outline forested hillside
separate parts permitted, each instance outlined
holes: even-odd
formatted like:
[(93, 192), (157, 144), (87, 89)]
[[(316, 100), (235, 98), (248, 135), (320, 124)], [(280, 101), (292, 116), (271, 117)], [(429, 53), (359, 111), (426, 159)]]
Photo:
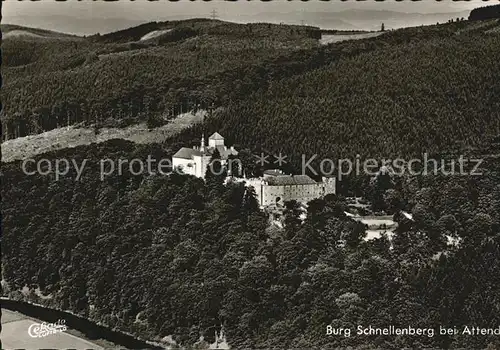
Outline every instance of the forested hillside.
[(75, 40), (79, 38), (77, 36), (48, 30), (36, 28), (30, 28), (22, 26), (10, 24), (1, 24), (2, 35), (2, 39), (17, 36), (23, 36), (41, 39), (70, 39)]
[[(4, 42), (4, 132), (11, 138), (81, 122), (90, 125), (125, 126), (146, 120), (155, 114), (174, 115), (200, 105), (227, 108), (229, 115), (222, 118), (244, 118), (244, 125), (264, 119), (273, 124), (274, 118), (288, 107), (286, 118), (296, 124), (298, 108), (315, 121), (309, 126), (328, 124), (324, 131), (335, 128), (334, 135), (344, 128), (354, 130), (342, 118), (349, 119), (349, 123), (361, 123), (356, 131), (360, 133), (390, 125), (397, 129), (414, 127), (409, 151), (419, 149), (422, 125), (428, 130), (428, 123), (415, 114), (421, 113), (438, 125), (449, 125), (450, 114), (458, 113), (463, 104), (486, 106), (467, 117), (459, 116), (453, 127), (468, 130), (464, 141), (474, 141), (496, 118), (490, 99), (497, 93), (498, 86), (491, 85), (498, 67), (498, 22), (484, 22), (478, 28), (475, 23), (463, 22), (394, 31), (375, 38), (338, 43), (319, 47), (316, 29), (308, 27), (260, 24), (246, 25), (204, 20), (190, 20), (177, 22), (153, 23), (106, 35), (60, 41), (15, 38)], [(245, 141), (260, 143), (256, 135), (242, 129), (238, 132), (247, 134)], [(448, 143), (462, 136), (452, 132), (441, 143)], [(267, 139), (265, 147), (281, 142)], [(463, 56), (473, 53), (473, 59), (464, 61)], [(265, 103), (268, 93), (275, 103)], [(325, 146), (320, 135), (317, 148)], [(160, 33), (142, 41), (144, 35)], [(383, 115), (377, 126), (372, 121)], [(439, 99), (428, 104), (435, 94)], [(302, 91), (300, 86), (303, 80), (306, 90)], [(466, 124), (470, 122), (473, 127), (469, 130)]]
[[(198, 20), (162, 23), (163, 28), (172, 28), (167, 33), (145, 40), (139, 40), (142, 35), (160, 28), (158, 24), (154, 23), (107, 35), (69, 40), (46, 40), (24, 36), (7, 39), (2, 45), (4, 59), (3, 70), (4, 125), (3, 132), (11, 138), (53, 129), (57, 127), (80, 122), (114, 126), (122, 126), (146, 120), (150, 114), (162, 114), (173, 115), (200, 105), (204, 107), (244, 95), (247, 89), (257, 89), (259, 82), (253, 79), (257, 71), (266, 76), (265, 63), (297, 50), (319, 46), (314, 28), (260, 24), (242, 25), (216, 21)], [(253, 76), (244, 72), (249, 71)]]
[[(498, 80), (500, 73), (500, 35), (483, 33), (491, 26), (471, 30), (466, 23), (458, 34), (441, 30), (439, 26), (401, 30), (373, 39), (334, 45), (323, 54), (337, 54), (338, 59), (315, 70), (302, 73), (290, 78), (273, 80), (269, 85), (241, 100), (233, 100), (210, 121), (211, 130), (217, 130), (232, 140), (248, 147), (276, 152), (282, 151), (291, 157), (298, 169), (302, 155), (354, 159), (357, 154), (364, 158), (373, 157), (415, 157), (423, 153), (438, 154), (445, 149), (477, 144), (481, 140), (500, 133), (500, 87)], [(199, 134), (199, 130), (193, 129), (193, 136)]]
[[(211, 178), (207, 183), (189, 176), (133, 176), (127, 171), (100, 181), (98, 163), (101, 158), (133, 157), (143, 159), (150, 153), (154, 159), (170, 156), (162, 147), (138, 146), (122, 141), (110, 141), (104, 144), (85, 146), (40, 156), (46, 158), (90, 159), (81, 181), (74, 182), (74, 171), (58, 181), (48, 176), (23, 176), (19, 162), (2, 165), (3, 230), (2, 247), (4, 293), (13, 298), (21, 298), (19, 291), (24, 285), (32, 289), (28, 300), (75, 312), (107, 325), (152, 340), (159, 340), (170, 335), (179, 345), (193, 345), (202, 335), (212, 343), (214, 331), (223, 326), (232, 348), (305, 348), (361, 346), (366, 349), (435, 348), (500, 348), (499, 336), (360, 336), (342, 337), (326, 336), (326, 324), (337, 327), (376, 326), (422, 327), (457, 326), (499, 327), (500, 319), (500, 189), (499, 144), (492, 143), (467, 155), (485, 158), (483, 177), (429, 177), (405, 178), (399, 190), (411, 205), (414, 222), (398, 218), (400, 224), (391, 244), (385, 237), (364, 243), (365, 226), (345, 216), (346, 203), (340, 197), (330, 196), (310, 203), (306, 221), (301, 225), (296, 204), (290, 203), (285, 213), (286, 229), (269, 228), (266, 216), (259, 211), (253, 193), (238, 184), (222, 185), (222, 178)], [(447, 236), (463, 240), (459, 246), (446, 246)], [(36, 288), (47, 297), (41, 298), (34, 292)]]
[(477, 8), (472, 11), (471, 12), (469, 18), (471, 20), (480, 20), (493, 19), (495, 18), (500, 19), (500, 5), (495, 5), (491, 6), (488, 6)]
[[(199, 124), (159, 144), (139, 145), (119, 139), (37, 155), (38, 159), (88, 161), (81, 179), (76, 182), (74, 169), (57, 181), (53, 176), (23, 175), (20, 161), (2, 163), (2, 285), (4, 295), (69, 310), (103, 324), (151, 340), (167, 342), (169, 335), (181, 346), (201, 345), (200, 336), (212, 343), (214, 331), (224, 327), (231, 348), (345, 348), (350, 346), (365, 349), (437, 348), (500, 349), (499, 336), (326, 336), (326, 326), (421, 327), (497, 327), (500, 323), (500, 95), (500, 39), (497, 21), (466, 22), (391, 31), (374, 38), (320, 46), (311, 28), (261, 24), (243, 25), (201, 20), (149, 24), (105, 35), (67, 39), (13, 38), (3, 41), (3, 75), (4, 131), (11, 138), (76, 123), (122, 126), (144, 120), (157, 113), (173, 115), (199, 105), (215, 107), (205, 120), (204, 133), (218, 131), (252, 161), (251, 152), (286, 153), (288, 170), (300, 171), (301, 155), (338, 158), (385, 158), (421, 156), (424, 151), (439, 158), (482, 158), (482, 176), (381, 176), (340, 183), (344, 194), (357, 187), (377, 208), (395, 214), (398, 227), (391, 241), (386, 236), (366, 242), (366, 226), (344, 214), (348, 204), (341, 195), (310, 201), (304, 223), (297, 202), (286, 203), (283, 229), (269, 225), (268, 217), (258, 208), (254, 193), (238, 183), (223, 184), (223, 176), (210, 176), (206, 182), (190, 176), (133, 175), (129, 170), (100, 179), (100, 159), (169, 158), (182, 146), (198, 143), (202, 129)], [(411, 213), (412, 220), (400, 214), (401, 208)]]

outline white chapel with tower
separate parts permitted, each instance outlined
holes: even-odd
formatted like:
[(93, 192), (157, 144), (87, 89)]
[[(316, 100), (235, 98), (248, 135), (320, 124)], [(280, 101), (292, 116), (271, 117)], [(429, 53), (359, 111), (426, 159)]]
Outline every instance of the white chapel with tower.
[(180, 169), (185, 174), (192, 175), (201, 178), (205, 178), (206, 171), (212, 156), (216, 150), (218, 150), (221, 158), (221, 164), (224, 166), (231, 155), (235, 156), (239, 154), (232, 145), (229, 149), (225, 144), (224, 138), (217, 131), (208, 138), (208, 145), (206, 145), (204, 136), (201, 137), (200, 146), (193, 146), (192, 148), (182, 147), (172, 158), (172, 165), (174, 169)]

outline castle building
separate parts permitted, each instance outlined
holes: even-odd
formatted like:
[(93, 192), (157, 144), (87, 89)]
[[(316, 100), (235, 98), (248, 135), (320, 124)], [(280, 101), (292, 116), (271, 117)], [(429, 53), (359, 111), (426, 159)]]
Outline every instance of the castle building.
[[(311, 200), (323, 197), (328, 194), (336, 194), (336, 182), (335, 178), (324, 178), (319, 183), (306, 175), (288, 175), (279, 170), (266, 170), (260, 178), (241, 179), (230, 177), (227, 180), (239, 181), (244, 182), (255, 189), (258, 202), (261, 207), (274, 208), (282, 208), (285, 202), (293, 200), (305, 205)], [(225, 144), (224, 137), (216, 132), (209, 137), (207, 146), (203, 135), (201, 139), (200, 146), (195, 146), (191, 148), (184, 147), (174, 154), (172, 161), (172, 165), (174, 169), (179, 169), (185, 174), (192, 175), (204, 179), (208, 167), (212, 156), (217, 149), (220, 153), (222, 166), (228, 165), (229, 156), (237, 156), (238, 152), (232, 147), (228, 148)]]
[(314, 199), (323, 197), (328, 194), (336, 194), (336, 182), (335, 178), (323, 178), (321, 182), (317, 182), (306, 175), (287, 175), (279, 170), (266, 170), (261, 178), (254, 178), (245, 180), (248, 186), (252, 186), (255, 190), (260, 207), (279, 207), (284, 205), (284, 202), (294, 200), (300, 203), (305, 204)]
[(180, 169), (183, 173), (195, 176), (204, 179), (211, 158), (216, 149), (219, 151), (221, 158), (221, 164), (224, 166), (227, 162), (228, 158), (232, 155), (236, 156), (239, 153), (232, 147), (228, 148), (225, 144), (224, 138), (218, 133), (216, 132), (210, 136), (208, 142), (207, 146), (205, 142), (203, 134), (201, 138), (200, 146), (195, 146), (191, 148), (184, 147), (174, 154), (172, 158), (172, 165), (174, 169)]

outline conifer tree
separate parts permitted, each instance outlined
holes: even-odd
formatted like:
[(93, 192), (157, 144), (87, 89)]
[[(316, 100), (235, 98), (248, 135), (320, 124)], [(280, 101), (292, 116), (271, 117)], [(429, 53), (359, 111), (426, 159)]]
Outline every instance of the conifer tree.
[(219, 194), (222, 192), (225, 179), (227, 176), (227, 172), (225, 168), (222, 164), (221, 156), (219, 150), (215, 149), (212, 155), (205, 174), (205, 179), (209, 190), (210, 196)]

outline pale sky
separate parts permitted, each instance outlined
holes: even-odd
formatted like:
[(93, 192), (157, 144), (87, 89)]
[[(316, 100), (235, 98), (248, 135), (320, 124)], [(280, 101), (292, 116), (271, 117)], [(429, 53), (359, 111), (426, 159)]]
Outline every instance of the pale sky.
[[(403, 12), (435, 13), (463, 11), (482, 6), (498, 4), (500, 0), (483, 1), (479, 0), (462, 1), (444, 0), (423, 0), (419, 1), (403, 0), (387, 0), (383, 2), (372, 0), (359, 1), (353, 0), (333, 0), (329, 1), (313, 0), (306, 1), (296, 0), (277, 0), (265, 2), (257, 0), (224, 1), (220, 0), (207, 1), (199, 0), (181, 0), (174, 2), (167, 0), (150, 1), (146, 0), (121, 0), (114, 2), (105, 2), (101, 0), (69, 0), (65, 1), (45, 0), (34, 1), (4, 0), (2, 4), (3, 23), (15, 23), (29, 26), (32, 20), (34, 26), (45, 27), (58, 30), (58, 26), (67, 27), (71, 25), (71, 20), (55, 17), (68, 16), (79, 22), (87, 21), (91, 24), (92, 19), (117, 19), (147, 22), (152, 21), (191, 17), (209, 17), (212, 10), (216, 10), (219, 18), (223, 20), (237, 21), (264, 13), (331, 12), (335, 12), (352, 9), (375, 10), (389, 10)], [(96, 29), (100, 26), (95, 21)], [(123, 26), (129, 26), (124, 21)], [(87, 32), (93, 32), (90, 27)]]
[(217, 0), (207, 2), (201, 1), (180, 0), (176, 2), (171, 2), (167, 0), (160, 0), (153, 2), (146, 0), (139, 0), (133, 1), (121, 0), (114, 2), (110, 2), (86, 0), (81, 1), (71, 0), (64, 2), (57, 2), (53, 0), (28, 1), (10, 0), (4, 0), (3, 5), (3, 16), (5, 20), (12, 16), (65, 15), (98, 17), (103, 18), (122, 18), (151, 20), (178, 15), (199, 15), (208, 14), (212, 9), (216, 9), (222, 17), (243, 14), (266, 12), (315, 11), (340, 11), (348, 9), (370, 9), (391, 10), (403, 12), (418, 12), (422, 13), (437, 12), (452, 12), (466, 10), (476, 7), (499, 3), (500, 1), (484, 1), (480, 0), (462, 1), (445, 0), (441, 1), (431, 0), (411, 1), (411, 0), (378, 2), (374, 0), (359, 1), (353, 0), (344, 1), (334, 0), (327, 2), (319, 0), (312, 0), (305, 2), (298, 0), (289, 1), (283, 0), (276, 0), (268, 2), (239, 0), (234, 2)]

